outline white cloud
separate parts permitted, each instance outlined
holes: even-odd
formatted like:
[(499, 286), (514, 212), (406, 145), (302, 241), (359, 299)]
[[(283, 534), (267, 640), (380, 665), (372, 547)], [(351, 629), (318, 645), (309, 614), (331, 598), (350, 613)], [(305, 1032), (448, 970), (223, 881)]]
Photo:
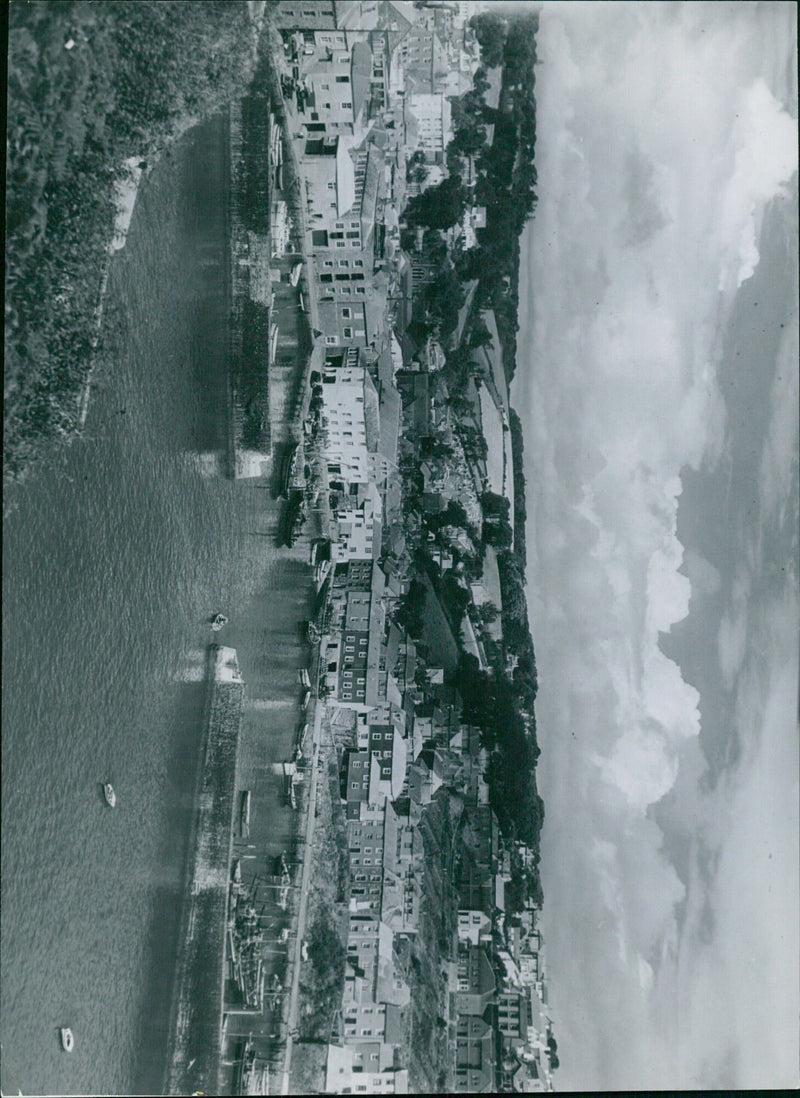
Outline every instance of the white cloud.
[(786, 185), (797, 171), (798, 159), (797, 123), (780, 105), (760, 76), (740, 95), (733, 135), (735, 169), (722, 193), (720, 211), (722, 237), (731, 241), (731, 257), (721, 272), (719, 289), (734, 289), (753, 274), (759, 258), (756, 240), (760, 224), (760, 214), (766, 201), (777, 195), (787, 193)]
[[(789, 44), (786, 9), (732, 5), (573, 5), (547, 7), (541, 21), (537, 94), (538, 211), (522, 241), (521, 318), (514, 403), (526, 419), (526, 475), (529, 488), (529, 597), (540, 682), (537, 716), (542, 752), (539, 774), (547, 811), (543, 852), (546, 934), (563, 1086), (581, 1088), (712, 1085), (719, 1078), (750, 1079), (745, 1056), (729, 1046), (734, 1019), (718, 1006), (739, 975), (727, 960), (736, 924), (728, 905), (737, 869), (727, 833), (710, 835), (703, 794), (698, 693), (659, 648), (659, 636), (688, 614), (692, 589), (687, 571), (706, 596), (720, 591), (720, 574), (697, 553), (685, 560), (676, 532), (681, 470), (719, 456), (725, 443), (726, 412), (716, 378), (724, 326), (735, 288), (758, 261), (757, 242), (764, 205), (784, 190), (798, 162), (794, 124), (769, 87)], [(650, 817), (653, 804), (674, 787), (686, 818), (715, 840), (715, 888), (693, 854), (689, 898), (664, 848), (664, 834)], [(743, 586), (720, 638), (719, 655), (733, 685), (752, 665), (754, 637), (750, 587)], [(784, 456), (792, 425), (776, 398), (772, 432), (761, 463), (764, 483), (785, 486), (793, 473)], [(727, 962), (718, 979), (712, 963), (692, 975), (692, 957), (705, 958), (702, 935), (710, 917), (723, 929), (711, 939)], [(752, 712), (738, 714), (751, 747), (773, 687), (750, 687)], [(697, 995), (696, 1033), (678, 1023), (682, 995)], [(698, 940), (682, 936), (675, 906), (686, 899)], [(531, 287), (531, 318), (525, 320), (525, 286)], [(753, 937), (763, 936), (764, 923), (754, 916)]]

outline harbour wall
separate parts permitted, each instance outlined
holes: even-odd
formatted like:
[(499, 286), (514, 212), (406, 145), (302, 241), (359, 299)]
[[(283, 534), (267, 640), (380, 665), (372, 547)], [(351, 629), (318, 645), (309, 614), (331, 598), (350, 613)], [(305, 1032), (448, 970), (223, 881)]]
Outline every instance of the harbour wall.
[(221, 1048), (221, 1027), (224, 955), (237, 752), (245, 687), (237, 664), (236, 649), (211, 646), (208, 657), (208, 689), (204, 726), (205, 741), (196, 795), (197, 812), (194, 835), (191, 873), (184, 902), (171, 1026), (170, 1050), (165, 1087), (166, 1093), (216, 1092)]

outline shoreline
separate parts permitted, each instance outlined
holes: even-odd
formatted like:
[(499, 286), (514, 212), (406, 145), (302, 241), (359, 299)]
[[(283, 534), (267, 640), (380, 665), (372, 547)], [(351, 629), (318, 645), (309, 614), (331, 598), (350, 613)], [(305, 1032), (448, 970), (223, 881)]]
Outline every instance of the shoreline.
[(93, 319), (93, 332), (91, 346), (92, 358), (88, 372), (78, 397), (78, 423), (80, 432), (84, 430), (88, 415), (92, 384), (96, 365), (96, 352), (101, 332), (112, 259), (125, 245), (143, 176), (151, 170), (150, 163), (142, 157), (134, 156), (124, 161), (122, 171), (113, 182), (115, 211), (113, 234), (106, 250), (98, 298)]

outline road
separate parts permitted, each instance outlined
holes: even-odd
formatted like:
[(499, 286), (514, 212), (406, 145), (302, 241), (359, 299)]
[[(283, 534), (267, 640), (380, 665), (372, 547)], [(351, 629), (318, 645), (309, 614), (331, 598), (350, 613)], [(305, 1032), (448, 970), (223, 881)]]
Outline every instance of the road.
[[(293, 956), (291, 963), (292, 979), (287, 1018), (287, 1036), (281, 1094), (289, 1094), (289, 1083), (294, 1040), (293, 1035), (296, 1031), (299, 993), (299, 982), (302, 945), (304, 938), (315, 823), (317, 776), (322, 717), (325, 707), (324, 700), (316, 699), (313, 732), (313, 743), (304, 853), (300, 886), (300, 896)], [(318, 651), (322, 651), (328, 639), (323, 635)]]

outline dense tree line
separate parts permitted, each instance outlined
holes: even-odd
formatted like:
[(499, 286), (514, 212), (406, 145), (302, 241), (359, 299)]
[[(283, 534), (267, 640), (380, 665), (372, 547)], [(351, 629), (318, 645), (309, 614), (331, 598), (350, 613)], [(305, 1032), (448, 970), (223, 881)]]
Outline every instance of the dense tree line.
[(524, 446), (522, 426), (520, 419), (516, 411), (511, 407), (509, 417), (511, 438), (514, 479), (514, 514), (515, 518), (514, 533), (514, 550), (524, 567), (526, 563), (526, 520), (527, 516), (526, 493), (526, 486), (524, 470)]
[(96, 308), (114, 222), (114, 179), (123, 161), (132, 156), (148, 157), (187, 120), (207, 115), (245, 91), (249, 77), (246, 45), (250, 25), (245, 2), (182, 3), (177, 0), (81, 3), (12, 3), (9, 16), (8, 69), (4, 469), (6, 476), (19, 476), (46, 438), (72, 433), (77, 427), (77, 398), (91, 365)]

